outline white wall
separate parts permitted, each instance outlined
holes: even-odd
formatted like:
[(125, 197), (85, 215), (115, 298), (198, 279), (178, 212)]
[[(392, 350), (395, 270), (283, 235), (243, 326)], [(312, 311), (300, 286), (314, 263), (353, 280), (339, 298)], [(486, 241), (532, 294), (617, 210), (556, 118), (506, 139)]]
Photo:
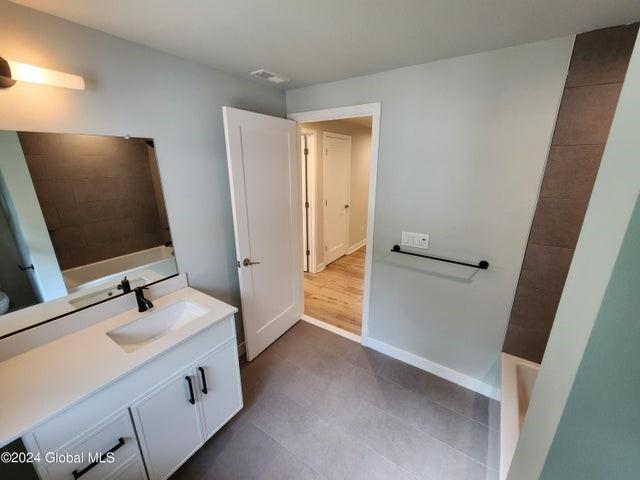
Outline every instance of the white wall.
[(1, 193), (15, 236), (22, 263), (26, 266), (32, 264), (38, 267), (33, 270), (28, 270), (23, 273), (32, 284), (39, 301), (49, 301), (67, 295), (67, 291), (34, 187), (17, 133), (8, 131), (0, 131), (0, 184)]
[[(352, 79), (287, 91), (288, 113), (381, 101), (382, 105), (371, 296), (369, 336), (450, 369), (456, 378), (492, 385), (496, 380), (496, 369), (554, 124), (572, 49), (573, 36), (410, 67)], [(430, 233), (431, 253), (469, 260), (488, 259), (491, 268), (470, 278), (473, 270), (389, 253), (391, 246), (399, 241), (401, 230)]]
[(316, 171), (316, 184), (317, 200), (315, 204), (316, 208), (316, 258), (317, 266), (324, 262), (323, 217), (323, 163), (324, 155), (323, 132), (338, 133), (351, 136), (352, 143), (351, 154), (350, 203), (349, 216), (348, 247), (349, 251), (366, 240), (368, 206), (369, 178), (371, 155), (371, 128), (355, 124), (347, 121), (335, 120), (336, 121), (312, 122), (301, 124), (302, 127), (316, 131), (315, 147)]
[(4, 1), (0, 0), (0, 43), (3, 57), (84, 76), (88, 84), (85, 92), (25, 84), (0, 91), (0, 129), (154, 137), (179, 270), (188, 273), (191, 285), (232, 304), (239, 305), (239, 296), (221, 107), (227, 105), (279, 116), (284, 115), (284, 95), (279, 91), (138, 45)]
[[(594, 386), (607, 382), (607, 388), (599, 392), (604, 396), (596, 414), (599, 419), (583, 419), (579, 434), (597, 438), (572, 437), (574, 442), (603, 442), (598, 451), (590, 450), (602, 462), (602, 456), (608, 456), (607, 462), (622, 460), (632, 454), (637, 461), (637, 440), (623, 445), (608, 442), (609, 436), (619, 442), (627, 437), (615, 429), (620, 423), (620, 414), (628, 414), (625, 430), (632, 433), (637, 423), (637, 374), (637, 345), (622, 344), (623, 338), (636, 339), (638, 332), (615, 331), (628, 308), (635, 317), (624, 327), (637, 329), (637, 286), (637, 270), (635, 283), (628, 285), (629, 292), (620, 299), (619, 288), (611, 292), (612, 299), (617, 296), (618, 305), (607, 304), (605, 294), (611, 278), (640, 193), (640, 174), (638, 122), (640, 115), (640, 53), (636, 47), (632, 55), (590, 201), (549, 339), (524, 427), (515, 452), (508, 478), (514, 480), (538, 480), (563, 414), (570, 417), (574, 412), (565, 412), (565, 407), (589, 340), (607, 343), (594, 343), (594, 351), (605, 349), (613, 356), (604, 361), (605, 365), (617, 364), (617, 368), (607, 372), (592, 370)], [(617, 474), (612, 469), (607, 475), (591, 470), (593, 478), (637, 478), (637, 470), (632, 477), (622, 475), (625, 463), (619, 463)], [(637, 236), (621, 258), (633, 266), (637, 261)], [(607, 307), (603, 321), (612, 323), (600, 328), (598, 336), (593, 336), (594, 326), (603, 306)], [(594, 400), (577, 397), (573, 405), (584, 410)], [(617, 270), (618, 279), (628, 276), (623, 263)], [(613, 420), (595, 429), (591, 423), (608, 419)], [(633, 348), (634, 365), (629, 365), (628, 348)], [(573, 462), (581, 460), (576, 456), (571, 456), (561, 461)], [(579, 473), (570, 478), (587, 478)], [(601, 375), (609, 375), (608, 382)], [(557, 462), (558, 458), (552, 456), (552, 461)]]

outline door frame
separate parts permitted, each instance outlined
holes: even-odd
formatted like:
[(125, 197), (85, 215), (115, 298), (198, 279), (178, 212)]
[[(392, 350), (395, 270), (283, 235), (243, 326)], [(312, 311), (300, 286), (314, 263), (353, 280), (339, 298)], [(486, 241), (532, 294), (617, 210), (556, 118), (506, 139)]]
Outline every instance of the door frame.
[[(319, 272), (317, 261), (317, 257), (316, 220), (317, 190), (316, 186), (317, 170), (316, 154), (318, 133), (317, 130), (306, 128), (300, 128), (300, 139), (303, 135), (311, 139), (311, 147), (309, 147), (309, 152), (307, 156), (307, 172), (308, 176), (307, 181), (307, 196), (309, 200), (309, 221), (307, 226), (308, 230), (308, 243), (307, 247), (310, 252), (308, 270), (311, 274)], [(302, 221), (305, 222), (305, 208), (302, 204)], [(301, 175), (304, 184), (304, 169), (301, 167)], [(305, 238), (303, 238), (303, 257), (304, 255), (304, 248)]]
[(375, 215), (375, 207), (380, 130), (381, 102), (364, 104), (286, 114), (288, 118), (299, 123), (317, 122), (367, 116), (372, 116), (371, 149), (371, 156), (369, 180), (368, 207), (365, 265), (365, 273), (363, 295), (363, 305), (361, 343), (365, 343), (368, 336), (370, 312), (370, 300), (373, 252), (373, 239)]
[[(325, 240), (324, 236), (327, 231), (327, 222), (325, 205), (326, 199), (325, 193), (326, 191), (326, 176), (327, 139), (331, 137), (349, 142), (349, 161), (347, 167), (347, 200), (351, 207), (351, 184), (352, 142), (352, 136), (338, 133), (323, 131), (323, 144), (322, 184), (322, 195), (323, 201), (321, 205), (322, 215), (323, 240)], [(350, 240), (349, 236), (350, 230), (350, 208), (346, 211), (345, 251), (344, 255), (348, 255), (350, 246)], [(324, 255), (327, 253), (326, 248), (326, 240), (324, 243), (325, 249), (323, 252), (323, 264), (325, 268), (328, 264)], [(339, 260), (340, 256), (333, 261)]]

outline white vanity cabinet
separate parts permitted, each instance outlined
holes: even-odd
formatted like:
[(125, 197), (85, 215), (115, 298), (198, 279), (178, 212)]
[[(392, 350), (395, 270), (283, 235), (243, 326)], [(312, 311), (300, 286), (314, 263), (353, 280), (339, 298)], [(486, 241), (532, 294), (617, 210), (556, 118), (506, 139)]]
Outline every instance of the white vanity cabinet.
[[(163, 352), (142, 366), (130, 372), (42, 423), (22, 437), (28, 451), (43, 458), (47, 455), (82, 454), (75, 462), (40, 462), (33, 465), (42, 480), (83, 480), (104, 479), (113, 480), (166, 479), (210, 437), (242, 408), (242, 397), (234, 318), (230, 315)], [(102, 453), (105, 461), (96, 463), (96, 454)], [(106, 457), (110, 451), (113, 455), (113, 461), (109, 462)]]
[(155, 389), (131, 407), (132, 415), (149, 475), (151, 480), (163, 480), (188, 458), (212, 435), (230, 419), (242, 406), (237, 350), (234, 341), (226, 343), (185, 369), (178, 372), (165, 383)]
[[(195, 364), (198, 387), (199, 403), (201, 411), (205, 440), (209, 438), (225, 424), (229, 421), (232, 416), (242, 407), (242, 394), (240, 382), (235, 380), (240, 374), (235, 344), (227, 344), (207, 355)], [(234, 372), (233, 376), (229, 372)]]
[(185, 385), (186, 380), (193, 382), (193, 367), (177, 372), (166, 384), (159, 387), (137, 403), (132, 406), (131, 410), (148, 471), (151, 480), (167, 478), (176, 467), (180, 465), (196, 451), (204, 442), (199, 412), (193, 386), (190, 393)]

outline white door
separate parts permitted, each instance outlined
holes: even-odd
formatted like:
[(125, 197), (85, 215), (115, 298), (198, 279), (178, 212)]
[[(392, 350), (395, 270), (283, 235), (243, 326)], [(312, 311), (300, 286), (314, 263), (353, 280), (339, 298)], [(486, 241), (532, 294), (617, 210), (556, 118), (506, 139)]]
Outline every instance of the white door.
[(131, 408), (134, 421), (151, 480), (162, 480), (167, 478), (203, 444), (204, 440), (198, 408), (197, 387), (193, 368), (190, 367), (179, 372), (167, 383), (150, 393)]
[(223, 106), (223, 111), (232, 204), (247, 358), (249, 362), (299, 320), (303, 309), (301, 239), (300, 171), (297, 150), (296, 125), (293, 121)]
[(348, 245), (348, 234), (349, 212), (351, 156), (351, 137), (344, 135), (325, 132), (323, 136), (324, 140), (323, 184), (324, 198), (324, 242), (325, 246), (324, 259), (325, 266), (347, 253)]
[(223, 426), (228, 420), (243, 407), (237, 348), (234, 340), (195, 364), (198, 378), (198, 389), (205, 433), (205, 439), (207, 439)]

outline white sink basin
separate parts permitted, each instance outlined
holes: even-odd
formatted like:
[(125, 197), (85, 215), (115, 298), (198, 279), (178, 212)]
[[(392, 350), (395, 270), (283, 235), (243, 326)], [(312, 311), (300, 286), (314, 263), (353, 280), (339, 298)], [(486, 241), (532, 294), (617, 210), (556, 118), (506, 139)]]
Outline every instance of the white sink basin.
[(208, 309), (202, 306), (187, 300), (182, 300), (173, 304), (149, 313), (133, 321), (108, 332), (107, 335), (126, 352), (132, 352), (153, 341), (167, 334), (180, 328), (198, 318), (208, 313)]

